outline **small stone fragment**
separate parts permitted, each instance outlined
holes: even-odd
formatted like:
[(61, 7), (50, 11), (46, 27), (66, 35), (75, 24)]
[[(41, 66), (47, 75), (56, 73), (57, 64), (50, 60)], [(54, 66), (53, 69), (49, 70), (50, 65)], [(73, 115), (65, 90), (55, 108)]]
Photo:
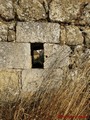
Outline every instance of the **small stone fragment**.
[(5, 24), (1, 22), (0, 23), (0, 41), (7, 41), (8, 31), (8, 26)]
[(15, 36), (16, 38), (15, 33), (15, 31), (11, 30), (9, 30), (8, 35), (8, 40), (9, 42), (14, 41), (15, 41)]

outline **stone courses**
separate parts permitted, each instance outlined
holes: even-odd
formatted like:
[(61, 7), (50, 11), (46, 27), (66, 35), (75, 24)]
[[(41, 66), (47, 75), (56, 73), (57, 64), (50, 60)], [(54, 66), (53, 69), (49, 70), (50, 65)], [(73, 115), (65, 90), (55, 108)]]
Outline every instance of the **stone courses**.
[[(72, 1), (68, 0), (19, 0), (0, 0), (0, 101), (11, 101), (17, 98), (21, 90), (21, 94), (23, 97), (27, 93), (31, 93), (31, 95), (39, 89), (43, 89), (47, 87), (48, 81), (50, 84), (49, 88), (51, 89), (55, 88), (56, 90), (60, 84), (61, 85), (64, 78), (67, 72), (67, 71), (73, 74), (77, 71), (77, 66), (83, 63), (86, 59), (90, 59), (90, 2), (82, 0), (76, 0)], [(32, 69), (31, 50), (31, 43), (35, 43), (37, 42), (44, 43), (44, 69)]]

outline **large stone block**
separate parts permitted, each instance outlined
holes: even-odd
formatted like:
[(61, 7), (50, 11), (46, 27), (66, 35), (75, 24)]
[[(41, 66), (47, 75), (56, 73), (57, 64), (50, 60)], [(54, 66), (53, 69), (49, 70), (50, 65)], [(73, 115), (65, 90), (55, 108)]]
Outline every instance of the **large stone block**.
[(7, 41), (8, 31), (8, 26), (5, 24), (1, 22), (0, 23), (0, 41)]
[(65, 45), (61, 46), (57, 44), (50, 44), (46, 43), (45, 45), (44, 43), (44, 53), (45, 57), (44, 68), (48, 68), (53, 69), (65, 67), (69, 65), (69, 55), (71, 51), (69, 47)]
[(63, 77), (63, 70), (59, 69), (51, 69), (53, 70), (49, 69), (34, 69), (30, 70), (23, 70), (22, 73), (22, 96), (25, 96), (23, 97), (27, 96), (27, 94), (33, 95), (35, 92), (39, 90), (42, 91), (47, 89), (50, 90), (56, 88), (54, 89), (58, 89), (62, 83)]
[(14, 19), (14, 13), (13, 0), (0, 0), (0, 15), (2, 19), (4, 19), (9, 20)]
[(62, 25), (61, 30), (61, 42), (69, 45), (78, 45), (83, 44), (84, 39), (82, 33), (78, 27), (77, 26), (69, 25), (70, 26), (68, 26), (63, 27)]
[(20, 0), (19, 3), (20, 4), (16, 7), (17, 11), (17, 14), (19, 19), (22, 20), (28, 21), (33, 20), (45, 19), (46, 17), (45, 8), (44, 10), (43, 4), (40, 3), (39, 0)]
[(6, 102), (15, 100), (15, 98), (16, 100), (19, 95), (20, 89), (20, 83), (19, 85), (20, 81), (20, 78), (21, 80), (20, 75), (20, 71), (18, 70), (19, 71), (11, 70), (0, 70), (0, 101), (6, 101)]
[(16, 40), (18, 42), (33, 42), (31, 43), (36, 42), (42, 42), (42, 43), (46, 42), (55, 43), (59, 43), (60, 31), (60, 25), (56, 23), (50, 23), (36, 22), (29, 22), (23, 23), (25, 22), (20, 23), (20, 21), (17, 25)]
[(39, 89), (39, 88), (42, 83), (44, 70), (40, 69), (33, 69), (29, 70), (23, 70), (22, 73), (22, 93), (24, 93), (28, 92), (32, 94)]
[(25, 68), (24, 69), (30, 68), (31, 64), (30, 53), (30, 44), (26, 43), (27, 44), (23, 43), (14, 43), (0, 42), (0, 68), (23, 68), (21, 69)]
[(50, 19), (54, 21), (67, 22), (73, 22), (81, 24), (90, 24), (90, 3), (89, 1), (81, 0), (52, 0), (51, 4), (50, 5)]

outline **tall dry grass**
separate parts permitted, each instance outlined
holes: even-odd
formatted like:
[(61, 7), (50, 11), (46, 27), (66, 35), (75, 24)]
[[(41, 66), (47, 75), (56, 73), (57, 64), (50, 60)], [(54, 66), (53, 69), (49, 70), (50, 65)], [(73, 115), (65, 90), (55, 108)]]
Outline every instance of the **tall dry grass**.
[[(89, 109), (90, 111), (89, 104), (89, 91), (90, 73), (90, 59), (86, 59), (83, 63), (79, 65), (77, 69), (78, 71), (77, 75), (76, 75), (75, 79), (72, 79), (70, 76), (70, 72), (67, 72), (67, 73), (63, 81), (62, 85), (60, 85), (58, 89), (49, 89), (51, 84), (49, 80), (44, 86), (42, 82), (42, 85), (38, 91), (31, 97), (28, 96), (30, 95), (26, 95), (27, 97), (23, 99), (19, 99), (13, 103), (0, 103), (0, 120), (60, 120), (66, 120), (66, 119), (76, 120), (76, 118), (58, 118), (58, 115), (71, 116), (81, 116), (79, 115), (85, 116), (89, 116)], [(49, 79), (49, 76), (51, 75), (48, 75), (47, 79)], [(80, 120), (80, 118), (77, 118), (77, 120)], [(52, 72), (48, 73), (51, 74), (52, 74)], [(84, 119), (82, 118), (84, 120), (86, 119), (84, 117)], [(42, 89), (43, 88), (45, 89)]]

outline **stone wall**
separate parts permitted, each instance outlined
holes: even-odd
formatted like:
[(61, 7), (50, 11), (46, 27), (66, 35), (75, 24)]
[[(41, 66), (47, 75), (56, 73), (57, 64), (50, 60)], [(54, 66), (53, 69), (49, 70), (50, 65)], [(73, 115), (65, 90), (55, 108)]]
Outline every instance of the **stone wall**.
[[(63, 78), (67, 72), (72, 73), (77, 73), (78, 71), (77, 66), (78, 66), (88, 59), (89, 59), (88, 66), (90, 65), (90, 1), (88, 0), (33, 0), (0, 0), (0, 100), (3, 101), (11, 101), (17, 98), (22, 94), (23, 95), (27, 93), (33, 94), (33, 93), (39, 89), (42, 83), (43, 82), (47, 81), (47, 79), (52, 82), (50, 89), (54, 88), (58, 88), (59, 87), (57, 86), (62, 84)], [(44, 45), (44, 68), (42, 69), (38, 69), (32, 68), (31, 49), (31, 43), (43, 43)], [(47, 77), (51, 75), (51, 77)]]

